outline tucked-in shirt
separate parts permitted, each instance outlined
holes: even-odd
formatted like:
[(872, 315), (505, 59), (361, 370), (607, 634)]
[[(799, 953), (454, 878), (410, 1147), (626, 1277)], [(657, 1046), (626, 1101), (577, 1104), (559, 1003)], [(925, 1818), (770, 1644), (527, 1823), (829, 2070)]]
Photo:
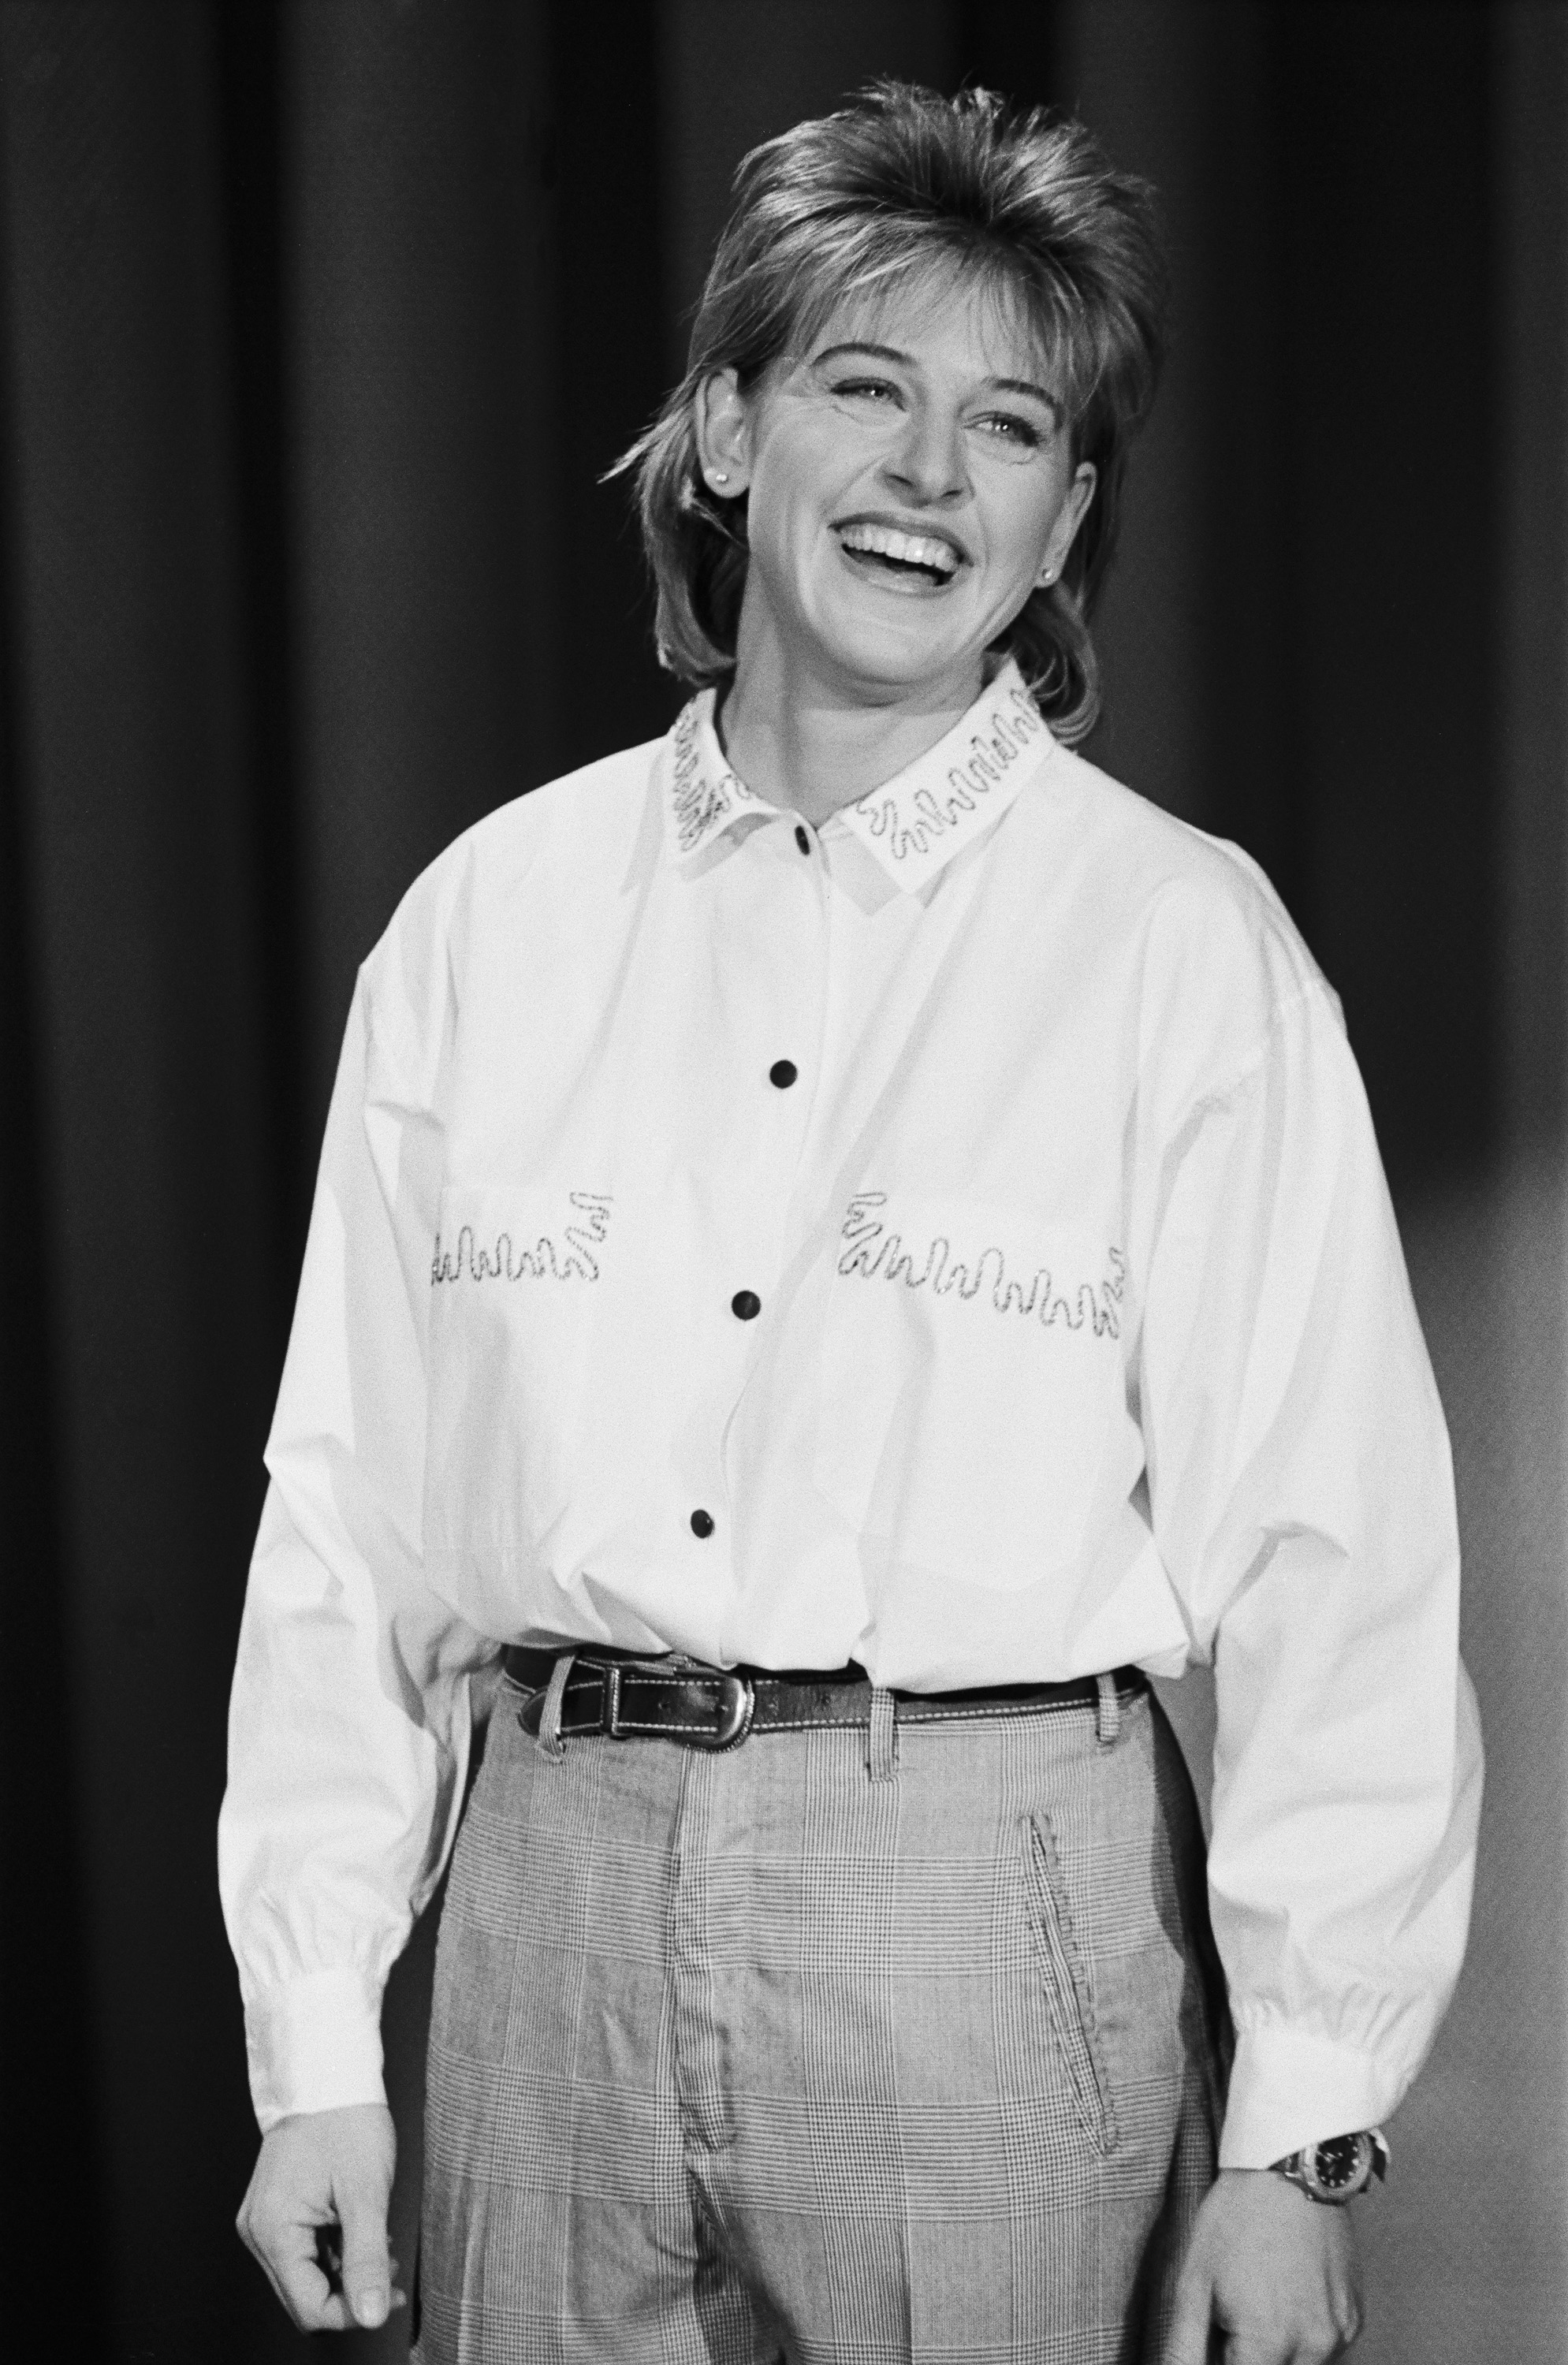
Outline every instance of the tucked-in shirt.
[(591, 1645), (795, 1669), (859, 1661), (877, 1685), (922, 1692), (1214, 1661), (1218, 1707), (1210, 1881), (1238, 2040), (1221, 2158), (1245, 2167), (1388, 2116), (1424, 2057), (1458, 1970), (1468, 1913), (1481, 1755), (1457, 1652), (1458, 1552), (1448, 1443), (1359, 1077), (1336, 1001), (1263, 877), (1243, 854), (1166, 816), (1056, 742), (1011, 667), (921, 760), (817, 829), (751, 792), (726, 762), (705, 693), (659, 743), (618, 755), (504, 807), (457, 841), (414, 886), (361, 973), (333, 1097), (240, 1644), (220, 1858), (260, 2119), (379, 2098), (382, 1984), (443, 1867), (464, 1788), (476, 1681), (504, 1643)]

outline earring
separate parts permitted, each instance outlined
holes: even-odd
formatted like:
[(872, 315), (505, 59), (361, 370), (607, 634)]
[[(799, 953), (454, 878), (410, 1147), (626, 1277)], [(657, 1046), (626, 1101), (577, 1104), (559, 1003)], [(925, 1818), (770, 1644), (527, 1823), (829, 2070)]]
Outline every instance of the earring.
[(708, 473), (711, 483), (718, 485), (725, 484), (728, 480), (728, 473), (711, 468)]

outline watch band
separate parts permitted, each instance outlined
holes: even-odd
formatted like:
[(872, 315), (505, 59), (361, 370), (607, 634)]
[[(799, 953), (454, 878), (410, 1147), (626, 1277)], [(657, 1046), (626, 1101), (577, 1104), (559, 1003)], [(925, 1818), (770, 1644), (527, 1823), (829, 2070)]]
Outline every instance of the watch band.
[(1369, 2129), (1333, 2137), (1305, 2147), (1272, 2164), (1272, 2169), (1303, 2189), (1313, 2201), (1327, 2205), (1341, 2205), (1386, 2176), (1390, 2157), (1388, 2146), (1380, 2129)]

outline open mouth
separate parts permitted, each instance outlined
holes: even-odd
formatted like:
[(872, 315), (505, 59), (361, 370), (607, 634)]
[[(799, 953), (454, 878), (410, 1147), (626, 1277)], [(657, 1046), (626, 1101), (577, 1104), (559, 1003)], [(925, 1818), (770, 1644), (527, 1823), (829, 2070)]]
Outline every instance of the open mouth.
[(860, 571), (890, 582), (941, 588), (954, 579), (962, 562), (962, 555), (946, 537), (911, 534), (885, 525), (859, 520), (839, 529), (840, 545)]

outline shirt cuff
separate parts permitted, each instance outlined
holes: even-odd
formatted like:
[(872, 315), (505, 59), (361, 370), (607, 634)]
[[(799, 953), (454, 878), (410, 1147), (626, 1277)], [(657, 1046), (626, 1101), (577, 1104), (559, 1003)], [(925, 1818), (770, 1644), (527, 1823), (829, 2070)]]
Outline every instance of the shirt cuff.
[(1238, 2033), (1219, 2156), (1220, 2169), (1264, 2169), (1307, 2145), (1378, 2125), (1394, 2108), (1406, 2084), (1367, 2053), (1280, 2023), (1266, 2023)]
[(337, 1968), (302, 1976), (285, 1986), (252, 1996), (246, 2007), (247, 2046), (252, 2102), (263, 2135), (286, 2115), (385, 2102), (379, 1988), (354, 1968)]

